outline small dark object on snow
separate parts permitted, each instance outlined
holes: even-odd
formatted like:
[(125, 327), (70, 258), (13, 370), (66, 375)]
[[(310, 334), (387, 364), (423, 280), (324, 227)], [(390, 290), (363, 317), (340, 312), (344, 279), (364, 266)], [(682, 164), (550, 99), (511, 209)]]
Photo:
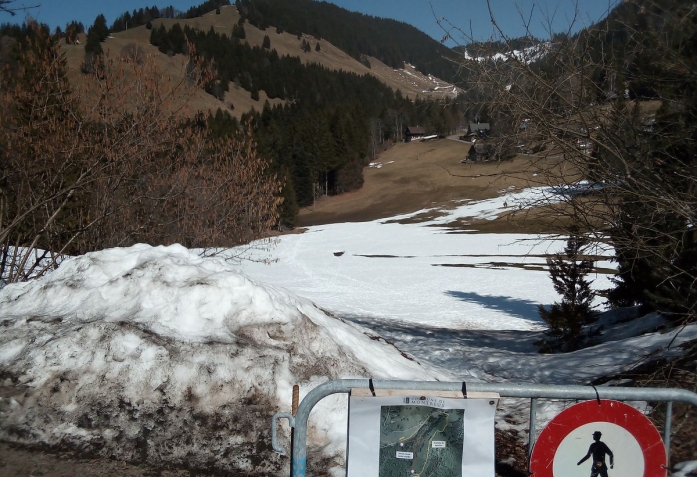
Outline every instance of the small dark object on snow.
[(338, 251), (340, 252), (333, 252), (334, 256), (341, 256), (346, 252), (342, 251)]

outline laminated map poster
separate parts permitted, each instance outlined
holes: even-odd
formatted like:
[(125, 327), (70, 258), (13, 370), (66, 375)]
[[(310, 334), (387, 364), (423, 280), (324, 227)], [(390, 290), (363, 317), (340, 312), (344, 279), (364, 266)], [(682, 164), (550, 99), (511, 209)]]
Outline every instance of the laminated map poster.
[(498, 398), (469, 399), (441, 397), (432, 395), (408, 394), (384, 396), (357, 395), (353, 391), (349, 401), (349, 425), (347, 475), (351, 477), (488, 477), (494, 476), (494, 418)]

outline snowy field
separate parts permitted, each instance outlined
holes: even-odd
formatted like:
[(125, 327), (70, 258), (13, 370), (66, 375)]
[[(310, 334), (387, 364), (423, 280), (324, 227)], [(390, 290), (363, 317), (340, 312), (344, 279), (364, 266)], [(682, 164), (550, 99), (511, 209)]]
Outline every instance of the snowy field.
[[(283, 236), (268, 257), (276, 261), (270, 265), (255, 263), (242, 263), (241, 268), (245, 273), (264, 282), (282, 286), (340, 315), (378, 323), (389, 322), (400, 326), (411, 325), (460, 330), (506, 330), (527, 331), (544, 329), (537, 308), (537, 304), (550, 304), (558, 299), (547, 272), (546, 256), (563, 250), (565, 242), (537, 236), (514, 234), (481, 234), (450, 229), (447, 224), (461, 218), (495, 220), (504, 210), (523, 207), (540, 199), (540, 191), (530, 192), (506, 194), (498, 198), (474, 203), (462, 203), (450, 210), (421, 211), (384, 220), (360, 223), (343, 223), (311, 227), (303, 234)], [(402, 224), (397, 222), (435, 212), (436, 218), (416, 224)], [(592, 276), (595, 289), (611, 286), (606, 274)], [(606, 260), (597, 265), (606, 268), (615, 267)]]
[[(281, 236), (270, 253), (255, 252), (257, 259), (271, 258), (271, 265), (248, 261), (232, 263), (221, 258), (203, 258), (181, 246), (111, 249), (66, 260), (57, 271), (39, 280), (7, 286), (0, 291), (0, 385), (13, 391), (0, 397), (0, 439), (17, 442), (69, 445), (123, 459), (204, 467), (213, 462), (223, 470), (280, 472), (284, 461), (268, 450), (269, 418), (276, 410), (289, 411), (292, 384), (300, 384), (303, 395), (323, 380), (344, 377), (581, 383), (628, 368), (644, 357), (676, 353), (681, 342), (697, 338), (695, 325), (677, 332), (647, 333), (663, 323), (657, 316), (622, 324), (616, 315), (603, 317), (604, 331), (595, 347), (562, 355), (539, 355), (534, 344), (544, 330), (536, 306), (558, 300), (546, 270), (545, 255), (562, 250), (564, 242), (545, 237), (453, 231), (447, 225), (456, 219), (479, 218), (494, 220), (506, 207), (525, 208), (542, 190), (508, 194), (482, 202), (462, 202), (431, 220), (400, 225), (401, 216), (388, 220), (311, 227), (303, 234)], [(346, 397), (336, 396), (324, 401), (312, 417), (311, 444), (318, 454), (342, 463), (346, 424)], [(524, 403), (510, 402), (504, 410), (522, 428), (528, 408)], [(609, 287), (608, 275), (596, 274), (592, 285), (598, 289)], [(539, 411), (541, 424), (560, 408), (553, 405)], [(497, 426), (510, 426), (500, 418)]]

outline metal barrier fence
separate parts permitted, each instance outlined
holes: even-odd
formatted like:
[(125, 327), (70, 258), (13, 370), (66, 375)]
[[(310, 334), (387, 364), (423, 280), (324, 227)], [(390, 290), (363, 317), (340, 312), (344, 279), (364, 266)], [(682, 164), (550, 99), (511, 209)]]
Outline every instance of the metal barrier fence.
[[(697, 407), (697, 393), (679, 389), (657, 388), (601, 387), (570, 385), (543, 385), (516, 383), (469, 383), (457, 382), (371, 380), (375, 390), (384, 389), (429, 391), (460, 391), (464, 388), (469, 392), (490, 392), (499, 393), (500, 397), (525, 398), (531, 399), (529, 437), (529, 455), (534, 444), (537, 399), (585, 400), (592, 399), (611, 399), (621, 401), (658, 401), (667, 403), (663, 438), (669, 462), (672, 407), (672, 402), (685, 402)], [(318, 386), (308, 393), (300, 404), (295, 415), (288, 413), (278, 413), (273, 416), (271, 424), (272, 438), (272, 445), (275, 451), (285, 454), (286, 450), (277, 442), (277, 423), (279, 419), (287, 419), (295, 432), (292, 440), (291, 477), (306, 477), (307, 441), (307, 425), (310, 412), (321, 399), (333, 394), (348, 393), (355, 388), (368, 388), (371, 382), (367, 379), (346, 379), (326, 382)]]

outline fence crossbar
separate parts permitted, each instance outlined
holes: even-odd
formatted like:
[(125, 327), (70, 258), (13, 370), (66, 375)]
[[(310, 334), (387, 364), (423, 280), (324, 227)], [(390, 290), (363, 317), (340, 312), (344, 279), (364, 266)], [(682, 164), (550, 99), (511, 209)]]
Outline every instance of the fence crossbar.
[[(521, 383), (490, 383), (468, 382), (466, 388), (468, 392), (497, 392), (501, 397), (537, 399), (585, 400), (598, 398), (622, 401), (643, 401), (684, 402), (697, 407), (697, 393), (682, 389), (664, 388), (596, 387), (576, 385), (552, 385)], [(355, 388), (369, 388), (370, 379), (343, 379), (329, 381), (319, 385), (308, 393), (300, 404), (293, 420), (289, 419), (294, 427), (294, 436), (291, 459), (291, 477), (306, 477), (307, 441), (307, 425), (310, 412), (321, 399), (333, 394), (348, 393)], [(463, 382), (416, 381), (372, 380), (374, 389), (414, 390), (427, 391), (462, 391)], [(272, 446), (279, 452), (284, 450), (276, 441), (276, 427), (278, 418), (289, 418), (286, 413), (277, 413), (272, 419)], [(668, 446), (670, 437), (667, 432), (664, 438)]]

